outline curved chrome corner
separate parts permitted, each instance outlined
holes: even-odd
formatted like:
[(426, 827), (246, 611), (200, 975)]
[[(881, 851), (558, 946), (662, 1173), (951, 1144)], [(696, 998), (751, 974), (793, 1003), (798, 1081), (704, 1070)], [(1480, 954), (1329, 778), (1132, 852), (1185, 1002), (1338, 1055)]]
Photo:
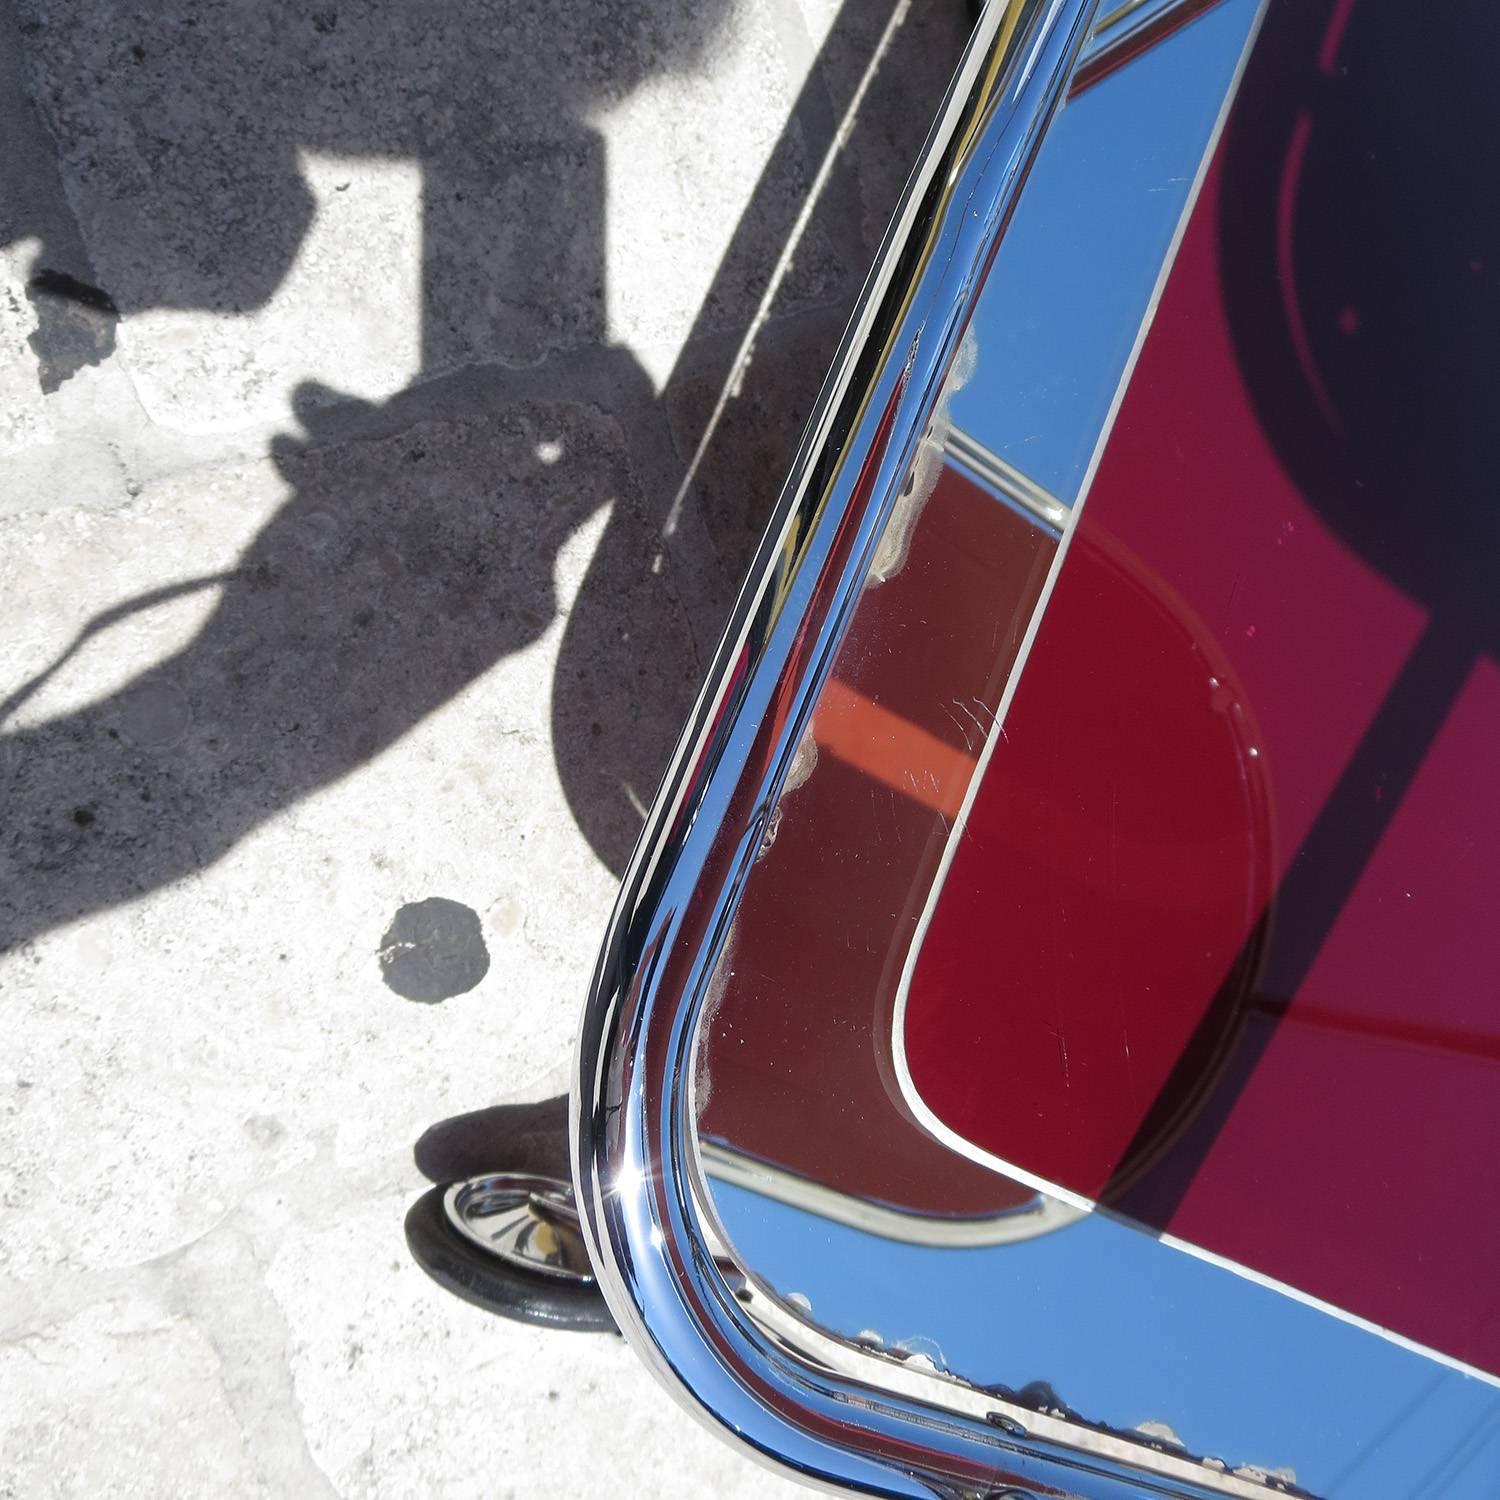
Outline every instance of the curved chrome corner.
[(759, 1291), (715, 1265), (721, 1243), (703, 1201), (690, 1107), (693, 1036), (712, 968), (818, 693), (956, 356), (980, 286), (1050, 121), (1067, 91), (1098, 0), (1013, 0), (988, 6), (896, 216), (802, 443), (794, 468), (635, 852), (598, 963), (578, 1047), (573, 1101), (574, 1171), (584, 1232), (602, 1287), (620, 1327), (678, 1399), (758, 1454), (790, 1466), (808, 1481), (890, 1495), (1002, 1495), (1014, 1490), (1111, 1496), (1141, 1493), (1106, 1446), (1087, 1456), (1048, 1443), (1038, 1430), (927, 1401), (909, 1379), (873, 1383), (804, 1343), (793, 1353)]

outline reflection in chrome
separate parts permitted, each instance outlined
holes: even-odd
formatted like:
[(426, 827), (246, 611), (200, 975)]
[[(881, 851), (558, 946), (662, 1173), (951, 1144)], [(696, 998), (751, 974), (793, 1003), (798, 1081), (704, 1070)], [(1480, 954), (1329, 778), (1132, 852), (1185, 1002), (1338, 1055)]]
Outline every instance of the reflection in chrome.
[(1001, 1245), (1034, 1238), (1063, 1227), (1081, 1216), (1081, 1211), (1053, 1196), (1038, 1194), (1020, 1208), (981, 1218), (921, 1214), (845, 1193), (717, 1142), (699, 1138), (699, 1151), (704, 1175), (712, 1180), (734, 1184), (770, 1199), (879, 1237), (911, 1244), (957, 1248)]
[(1056, 534), (1060, 534), (1068, 522), (1069, 506), (963, 430), (954, 428), (947, 435), (945, 450), (949, 457), (989, 490)]
[(444, 1210), (451, 1224), (463, 1235), (486, 1252), (515, 1267), (582, 1284), (593, 1284), (593, 1271), (583, 1239), (572, 1184), (548, 1177), (511, 1172), (473, 1178), (450, 1185), (443, 1197)]
[[(1024, 1404), (1001, 1393), (981, 1390), (937, 1367), (927, 1354), (873, 1348), (828, 1334), (811, 1321), (806, 1310), (743, 1275), (736, 1280), (736, 1296), (747, 1312), (786, 1353), (831, 1373), (910, 1398), (914, 1402), (984, 1423), (1013, 1440), (1045, 1441), (1098, 1454), (1162, 1481), (1175, 1481), (1217, 1495), (1263, 1500), (1269, 1495), (1309, 1496), (1288, 1473), (1245, 1465), (1231, 1471), (1214, 1458), (1187, 1454), (1157, 1435), (1163, 1424), (1146, 1424), (1152, 1430), (1129, 1433), (1091, 1427), (1061, 1407)], [(725, 1273), (734, 1277), (734, 1262), (726, 1261)]]
[(574, 1164), (584, 1235), (603, 1290), (622, 1331), (676, 1396), (762, 1457), (773, 1456), (807, 1478), (892, 1495), (986, 1495), (1014, 1487), (1102, 1497), (1138, 1496), (1142, 1474), (1157, 1494), (1262, 1496), (1287, 1491), (1289, 1481), (1257, 1469), (1232, 1472), (1164, 1450), (1160, 1439), (1087, 1424), (1063, 1408), (1036, 1410), (906, 1358), (815, 1330), (734, 1261), (700, 1178), (693, 1109), (693, 1043), (712, 972), (841, 638), (942, 393), (998, 241), (1008, 226), (1093, 18), (1093, 0), (1019, 0), (987, 9), (903, 202), (805, 437), (792, 474), (629, 867), (600, 959), (578, 1047), (574, 1092)]
[(1106, 0), (1072, 81), (1071, 92), (1075, 94), (1093, 85), (1147, 48), (1153, 46), (1222, 0), (1120, 0), (1112, 5)]
[(1161, 1481), (1182, 1483), (1211, 1495), (1266, 1500), (1268, 1495), (1284, 1495), (1299, 1500), (1316, 1500), (1289, 1470), (1242, 1465), (1232, 1470), (1216, 1457), (1190, 1453), (1166, 1424), (1148, 1421), (1129, 1433), (1093, 1423), (1067, 1407), (1044, 1381), (1024, 1391), (977, 1387), (944, 1369), (939, 1352), (886, 1344), (869, 1330), (852, 1340), (830, 1332), (815, 1321), (816, 1308), (802, 1293), (779, 1294), (740, 1265), (720, 1235), (710, 1206), (699, 1196), (696, 1203), (702, 1218), (705, 1244), (726, 1287), (762, 1332), (784, 1353), (813, 1368), (983, 1424), (1010, 1439), (1049, 1442), (1109, 1458)]
[[(1055, 1471), (1045, 1453), (1004, 1451), (996, 1431), (940, 1429), (904, 1396), (846, 1388), (787, 1357), (744, 1312), (705, 1251), (703, 1219), (689, 1190), (693, 1120), (686, 1107), (696, 1013), (715, 950), (727, 930), (735, 886), (761, 847), (766, 819), (807, 726), (808, 711), (827, 664), (826, 646), (857, 597), (914, 448), (938, 397), (977, 290), (978, 272), (1011, 210), (1095, 8), (1088, 0), (1035, 1), (986, 11), (903, 203), (798, 456), (796, 467), (631, 863), (599, 963), (579, 1044), (574, 1098), (575, 1170), (584, 1228), (602, 1288), (622, 1329), (673, 1392), (762, 1455), (773, 1454), (808, 1477), (898, 1494), (929, 1495), (938, 1484), (988, 1490), (1000, 1475), (1025, 1485)], [(1097, 1477), (1117, 1493), (1124, 1477), (1105, 1464)], [(862, 1404), (861, 1432), (850, 1430), (851, 1397)], [(810, 635), (802, 622), (811, 608), (822, 629)]]

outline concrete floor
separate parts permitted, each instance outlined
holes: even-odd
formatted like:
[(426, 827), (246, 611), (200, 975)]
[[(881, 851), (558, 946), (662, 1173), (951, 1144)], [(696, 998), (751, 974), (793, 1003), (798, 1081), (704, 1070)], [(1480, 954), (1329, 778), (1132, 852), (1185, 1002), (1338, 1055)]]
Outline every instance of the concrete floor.
[(962, 0), (578, 0), (561, 9), (515, 0), (125, 3), (0, 0), (0, 1366), (0, 1496), (768, 1495), (785, 1485), (692, 1423), (613, 1337), (543, 1333), (483, 1315), (442, 1292), (408, 1258), (401, 1219), (429, 1178), (503, 1159), (517, 1122), (542, 1123), (528, 1150), (556, 1150), (566, 1067), (589, 969), (626, 854), (886, 219), (963, 44)]

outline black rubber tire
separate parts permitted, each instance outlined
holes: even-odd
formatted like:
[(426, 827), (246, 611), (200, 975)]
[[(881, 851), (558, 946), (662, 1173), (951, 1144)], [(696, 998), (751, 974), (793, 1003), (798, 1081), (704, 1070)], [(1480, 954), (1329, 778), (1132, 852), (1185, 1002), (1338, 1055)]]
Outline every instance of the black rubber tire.
[(404, 1227), (407, 1244), (416, 1263), (445, 1290), (482, 1309), (521, 1322), (566, 1331), (619, 1333), (597, 1284), (581, 1285), (541, 1274), (529, 1274), (487, 1254), (452, 1225), (442, 1203), (448, 1185), (442, 1183), (418, 1197), (407, 1214)]

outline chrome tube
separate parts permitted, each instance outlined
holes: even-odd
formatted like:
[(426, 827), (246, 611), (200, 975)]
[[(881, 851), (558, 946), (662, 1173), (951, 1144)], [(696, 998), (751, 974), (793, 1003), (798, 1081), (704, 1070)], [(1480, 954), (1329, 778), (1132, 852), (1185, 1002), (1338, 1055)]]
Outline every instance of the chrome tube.
[(800, 1359), (746, 1306), (755, 1296), (716, 1265), (717, 1234), (702, 1204), (690, 1101), (693, 1038), (708, 979), (828, 669), (953, 363), (977, 295), (1048, 125), (1068, 88), (1097, 0), (1018, 0), (988, 6), (907, 190), (804, 437), (793, 470), (629, 867), (596, 970), (578, 1047), (573, 1102), (574, 1177), (589, 1251), (614, 1317), (659, 1378), (692, 1411), (809, 1481), (891, 1495), (1006, 1494), (1018, 1488), (1108, 1496), (1140, 1492), (1106, 1449), (1087, 1455), (933, 1407), (891, 1385), (879, 1389), (802, 1350)]

